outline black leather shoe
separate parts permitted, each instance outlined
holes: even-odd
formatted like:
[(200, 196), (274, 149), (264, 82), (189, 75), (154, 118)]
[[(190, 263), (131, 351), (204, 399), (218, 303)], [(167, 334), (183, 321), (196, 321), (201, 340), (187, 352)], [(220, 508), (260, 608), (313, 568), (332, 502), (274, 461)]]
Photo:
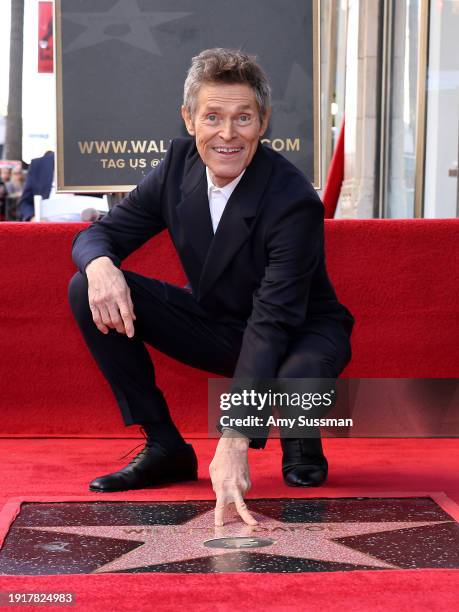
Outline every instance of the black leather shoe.
[(282, 467), (283, 478), (285, 483), (289, 486), (297, 486), (308, 487), (319, 486), (325, 482), (328, 474), (328, 462), (323, 453), (320, 438), (291, 439), (285, 438), (281, 438), (281, 444), (283, 452)]
[(138, 453), (127, 466), (116, 472), (94, 479), (89, 486), (89, 490), (97, 492), (112, 492), (146, 488), (168, 483), (197, 480), (197, 458), (192, 445), (186, 444), (182, 450), (171, 453), (166, 452), (159, 444), (146, 444), (143, 450)]

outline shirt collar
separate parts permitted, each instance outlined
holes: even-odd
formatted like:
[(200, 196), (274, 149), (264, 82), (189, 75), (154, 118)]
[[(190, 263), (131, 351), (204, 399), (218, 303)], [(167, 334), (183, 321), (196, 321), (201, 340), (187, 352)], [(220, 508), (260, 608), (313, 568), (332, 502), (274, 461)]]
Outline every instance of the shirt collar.
[(208, 195), (210, 198), (211, 191), (220, 191), (224, 196), (227, 202), (234, 190), (241, 179), (245, 171), (245, 169), (232, 181), (223, 187), (217, 187), (212, 181), (208, 167), (206, 165), (206, 172), (208, 188)]

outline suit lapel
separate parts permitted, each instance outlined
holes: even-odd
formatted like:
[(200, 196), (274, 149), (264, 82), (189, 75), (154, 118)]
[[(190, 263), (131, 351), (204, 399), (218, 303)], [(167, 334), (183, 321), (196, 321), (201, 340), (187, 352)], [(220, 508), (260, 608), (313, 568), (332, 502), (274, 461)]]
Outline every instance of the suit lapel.
[[(199, 297), (202, 298), (210, 289), (250, 235), (251, 223), (257, 212), (260, 200), (269, 178), (272, 163), (260, 143), (256, 154), (231, 196), (227, 203), (213, 240), (211, 241), (201, 276), (199, 288)], [(207, 184), (204, 171), (204, 180), (206, 189), (205, 198), (210, 225), (212, 230), (207, 193)]]
[(202, 264), (204, 263), (211, 243), (214, 236), (208, 201), (207, 186), (205, 167), (198, 154), (197, 155), (190, 169), (186, 175), (181, 186), (183, 197), (177, 208), (177, 212), (182, 230)]

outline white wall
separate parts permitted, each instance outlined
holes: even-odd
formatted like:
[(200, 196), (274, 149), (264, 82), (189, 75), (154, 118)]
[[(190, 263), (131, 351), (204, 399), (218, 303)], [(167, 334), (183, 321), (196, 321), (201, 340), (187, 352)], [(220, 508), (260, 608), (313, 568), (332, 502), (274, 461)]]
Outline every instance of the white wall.
[(10, 35), (10, 26), (11, 16), (10, 12), (11, 6), (10, 1), (0, 0), (0, 85), (0, 116), (6, 116), (7, 109), (8, 95), (9, 69)]
[(38, 0), (25, 0), (24, 21), (24, 60), (23, 83), (23, 159), (28, 162), (34, 157), (39, 157), (48, 149), (55, 150), (56, 134), (56, 124), (55, 83), (54, 74), (38, 73)]
[(459, 16), (459, 2), (455, 0), (444, 0), (444, 3), (431, 2), (429, 65), (428, 92), (427, 105), (425, 187), (425, 217), (443, 218), (456, 216), (457, 196), (457, 178), (448, 177), (448, 171), (458, 160), (459, 96), (459, 54), (458, 50)]

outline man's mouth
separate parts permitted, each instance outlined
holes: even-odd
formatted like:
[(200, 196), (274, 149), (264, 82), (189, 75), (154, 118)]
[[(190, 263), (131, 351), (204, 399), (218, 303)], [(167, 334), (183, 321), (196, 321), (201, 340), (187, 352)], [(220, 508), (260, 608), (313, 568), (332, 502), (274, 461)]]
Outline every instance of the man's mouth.
[(229, 156), (235, 155), (242, 151), (243, 147), (223, 147), (219, 146), (217, 147), (213, 147), (213, 150), (218, 153), (222, 155)]

